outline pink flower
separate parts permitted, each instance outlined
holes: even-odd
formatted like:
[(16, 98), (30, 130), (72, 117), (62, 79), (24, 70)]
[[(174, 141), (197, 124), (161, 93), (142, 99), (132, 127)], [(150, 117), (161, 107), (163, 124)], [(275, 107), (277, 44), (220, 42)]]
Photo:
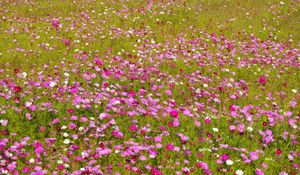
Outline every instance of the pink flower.
[(268, 166), (265, 162), (261, 162), (263, 163), (261, 164), (264, 169), (267, 169), (268, 167)]
[(32, 118), (30, 113), (26, 113), (25, 116), (28, 120), (31, 120)]
[(177, 127), (181, 124), (180, 123), (178, 119), (179, 118), (175, 118), (173, 122), (173, 126), (176, 127)]
[(258, 153), (256, 152), (250, 152), (250, 159), (253, 161), (257, 160), (259, 157), (258, 158)]
[(70, 123), (69, 126), (70, 129), (75, 129), (76, 128), (76, 124), (72, 123)]
[(71, 41), (66, 39), (62, 39), (62, 43), (63, 41), (66, 46), (70, 46), (71, 42)]
[(172, 96), (172, 91), (168, 89), (166, 90), (165, 91), (165, 92), (167, 95)]
[(56, 29), (57, 30), (59, 26), (59, 19), (55, 18), (53, 19), (52, 20), (52, 27)]
[(223, 164), (224, 162), (222, 160), (218, 159), (216, 161), (217, 164)]
[(263, 171), (262, 170), (257, 168), (255, 172), (256, 172), (256, 175), (264, 175)]
[(155, 150), (151, 149), (150, 151), (149, 149), (149, 155), (150, 153), (149, 157), (151, 158), (155, 158), (157, 156), (157, 152)]
[(200, 125), (201, 127), (201, 123), (199, 121), (195, 120), (194, 123), (194, 125), (199, 127)]
[(245, 125), (243, 123), (239, 125), (238, 124), (238, 129), (239, 133), (243, 133), (245, 129)]
[(36, 146), (34, 152), (38, 155), (40, 155), (44, 150), (41, 143), (36, 143)]
[(85, 122), (88, 120), (84, 115), (83, 118), (82, 116), (80, 121), (84, 123)]
[(23, 173), (29, 173), (30, 171), (30, 167), (23, 167), (22, 170)]
[(74, 121), (77, 120), (77, 116), (71, 116), (70, 119)]
[(206, 119), (205, 117), (205, 123), (208, 124), (210, 123), (211, 119), (207, 117)]
[(15, 162), (13, 162), (7, 166), (7, 169), (11, 171), (15, 169), (16, 168), (16, 164), (18, 163)]
[(230, 131), (235, 131), (236, 130), (236, 126), (232, 125), (229, 127)]

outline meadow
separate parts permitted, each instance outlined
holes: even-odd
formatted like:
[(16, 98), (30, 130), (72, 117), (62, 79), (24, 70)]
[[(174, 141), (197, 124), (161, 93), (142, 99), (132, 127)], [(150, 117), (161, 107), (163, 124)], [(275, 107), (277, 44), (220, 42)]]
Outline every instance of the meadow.
[(179, 0), (175, 1), (163, 0), (158, 1), (120, 0), (107, 1), (87, 0), (41, 0), (37, 1), (21, 0), (1, 0), (0, 6), (0, 174), (58, 175), (63, 174), (79, 175), (84, 174), (100, 175), (105, 174), (119, 175), (123, 174), (180, 175), (198, 174), (267, 175), (296, 175), (300, 173), (299, 121), (300, 117), (300, 2), (296, 0)]

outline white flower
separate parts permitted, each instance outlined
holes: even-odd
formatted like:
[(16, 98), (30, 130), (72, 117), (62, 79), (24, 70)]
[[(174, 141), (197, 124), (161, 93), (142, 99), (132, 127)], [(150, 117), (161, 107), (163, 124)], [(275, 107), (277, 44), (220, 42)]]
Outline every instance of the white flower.
[(284, 5), (284, 2), (282, 1), (279, 2), (281, 3), (279, 4)]
[(6, 174), (8, 174), (8, 171), (6, 170), (2, 170), (1, 173)]
[(226, 160), (226, 164), (228, 165), (232, 165), (233, 163), (233, 161), (229, 159), (230, 160)]
[(49, 86), (53, 88), (56, 84), (56, 82), (51, 81), (49, 85)]
[(67, 168), (69, 168), (69, 164), (65, 164), (63, 165)]
[(86, 152), (82, 152), (81, 155), (83, 158), (88, 157), (90, 155)]
[(68, 133), (63, 133), (64, 138), (65, 137), (68, 137), (69, 136)]
[(27, 77), (27, 73), (25, 72), (23, 72), (22, 75), (23, 78), (26, 78)]
[(293, 161), (294, 159), (294, 158), (291, 154), (287, 154), (289, 155), (287, 156), (290, 161)]
[(35, 161), (32, 157), (29, 161), (30, 163), (34, 163)]
[(69, 144), (70, 142), (70, 140), (68, 139), (66, 139), (62, 142), (65, 144)]
[(251, 127), (247, 127), (247, 131), (252, 132), (253, 130), (253, 128)]
[(208, 84), (203, 84), (203, 87), (207, 88), (208, 86)]
[(243, 175), (245, 173), (241, 170), (236, 170), (235, 174), (239, 175)]
[(25, 103), (25, 107), (30, 107), (32, 104), (32, 102), (28, 101), (26, 102)]
[(213, 128), (214, 133), (215, 132), (218, 132), (219, 131), (218, 128)]
[(61, 160), (57, 160), (58, 165), (59, 164), (62, 164), (64, 162)]
[(68, 127), (64, 125), (64, 126), (61, 127), (61, 129), (66, 129)]
[(80, 131), (82, 131), (84, 128), (82, 126), (77, 129)]
[(296, 89), (292, 89), (293, 94), (294, 93), (297, 93), (297, 90)]

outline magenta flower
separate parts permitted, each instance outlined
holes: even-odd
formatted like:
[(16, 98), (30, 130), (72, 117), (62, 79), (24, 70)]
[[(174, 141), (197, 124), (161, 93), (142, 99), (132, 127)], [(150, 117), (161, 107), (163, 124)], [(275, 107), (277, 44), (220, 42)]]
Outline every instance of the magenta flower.
[(176, 110), (172, 109), (170, 112), (170, 116), (174, 117), (175, 118), (179, 117), (178, 116), (178, 112)]
[(44, 151), (44, 147), (43, 149), (42, 144), (37, 142), (35, 148), (35, 150), (34, 150), (37, 155), (39, 155)]
[(174, 145), (172, 144), (167, 144), (166, 147), (167, 150), (172, 150), (170, 151), (174, 150)]
[(129, 125), (129, 130), (132, 131), (136, 131), (138, 129), (137, 125), (131, 125), (130, 127)]
[(258, 82), (263, 85), (266, 85), (266, 76), (262, 75), (261, 77), (260, 75)]
[(221, 156), (221, 160), (224, 161), (229, 160), (229, 155), (228, 154), (224, 154)]
[(58, 30), (59, 24), (59, 19), (55, 18), (53, 19), (52, 20), (52, 27), (56, 29), (57, 30)]
[(158, 169), (154, 168), (152, 168), (151, 173), (151, 175), (163, 175)]

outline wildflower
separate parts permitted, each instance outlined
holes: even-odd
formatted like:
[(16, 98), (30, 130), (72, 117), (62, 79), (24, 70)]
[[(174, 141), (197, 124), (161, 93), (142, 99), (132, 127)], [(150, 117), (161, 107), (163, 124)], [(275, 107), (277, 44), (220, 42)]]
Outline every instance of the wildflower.
[(174, 145), (170, 144), (167, 144), (166, 147), (167, 150), (174, 150)]
[(280, 149), (276, 149), (276, 153), (277, 155), (281, 155), (282, 154), (282, 150)]
[(170, 116), (173, 116), (171, 117), (177, 118), (178, 116), (178, 112), (175, 110), (171, 110), (170, 112)]
[(260, 75), (258, 82), (263, 85), (266, 85), (266, 78), (263, 74), (261, 77)]
[(205, 118), (205, 123), (208, 124), (210, 123), (211, 119), (208, 117)]
[(229, 155), (227, 154), (223, 154), (221, 157), (222, 162), (223, 161), (225, 161), (229, 160)]
[(236, 126), (232, 125), (229, 127), (230, 131), (232, 131), (232, 132), (236, 130)]
[(247, 131), (252, 132), (253, 130), (253, 128), (251, 127), (247, 127)]
[(238, 175), (243, 175), (245, 173), (241, 170), (236, 170), (235, 174)]
[(70, 120), (76, 121), (74, 120), (77, 120), (77, 116), (72, 116), (71, 115)]
[(29, 161), (30, 163), (34, 163), (35, 161), (32, 157)]
[(65, 144), (69, 144), (70, 142), (70, 140), (68, 139), (66, 139), (62, 142)]
[(22, 88), (19, 86), (15, 86), (13, 90), (14, 90), (15, 93), (18, 93), (22, 91)]
[(151, 173), (151, 175), (163, 175), (158, 169), (154, 168), (152, 168)]
[(232, 165), (233, 163), (233, 161), (229, 159), (230, 160), (226, 160), (226, 165)]
[(253, 161), (257, 160), (259, 157), (258, 158), (258, 153), (256, 152), (250, 152), (250, 159)]
[(214, 133), (215, 132), (218, 132), (220, 130), (217, 128), (213, 128)]
[(263, 171), (262, 170), (257, 168), (255, 171), (256, 175), (264, 175)]
[(56, 86), (56, 82), (52, 81), (51, 81), (49, 85), (52, 89), (54, 86)]
[(131, 125), (130, 127), (129, 125), (129, 130), (132, 131), (136, 131), (138, 129), (137, 125)]

